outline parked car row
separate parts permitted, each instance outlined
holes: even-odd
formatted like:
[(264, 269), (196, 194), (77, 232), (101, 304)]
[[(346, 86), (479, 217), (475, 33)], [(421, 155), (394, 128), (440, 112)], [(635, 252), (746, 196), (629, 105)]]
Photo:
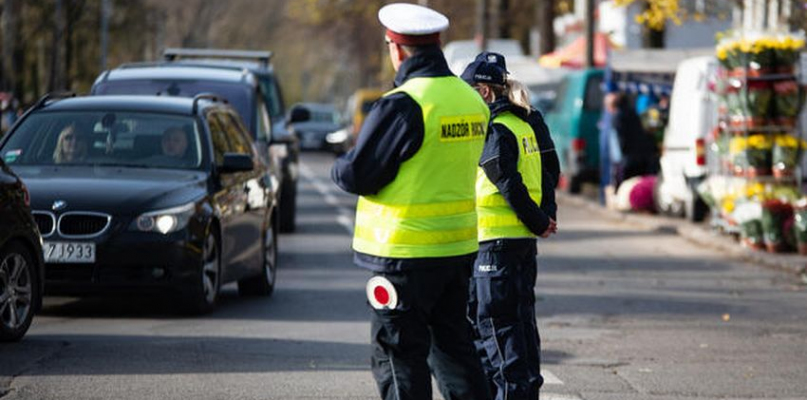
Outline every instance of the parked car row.
[(93, 86), (91, 96), (45, 96), (32, 106), (0, 141), (0, 263), (0, 341), (19, 340), (27, 330), (44, 294), (89, 295), (109, 293), (160, 294), (173, 297), (182, 310), (191, 313), (209, 313), (216, 305), (222, 283), (237, 282), (240, 295), (271, 296), (276, 282), (278, 232), (294, 230), (299, 143), (294, 132), (287, 129), (279, 86), (266, 53), (177, 49), (166, 51), (166, 62), (129, 64), (102, 73)]

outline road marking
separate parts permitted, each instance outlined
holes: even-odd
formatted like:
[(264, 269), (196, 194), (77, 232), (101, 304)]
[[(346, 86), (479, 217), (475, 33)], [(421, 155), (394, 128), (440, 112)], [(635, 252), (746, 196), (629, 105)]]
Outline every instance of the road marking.
[(575, 395), (567, 394), (563, 394), (547, 393), (541, 392), (539, 397), (543, 400), (584, 400), (580, 397)]
[(549, 371), (545, 369), (541, 370), (541, 374), (544, 380), (544, 384), (547, 385), (563, 385), (564, 383), (555, 375)]
[(300, 161), (300, 174), (311, 183), (315, 190), (322, 196), (326, 203), (336, 208), (337, 212), (336, 222), (344, 228), (348, 234), (353, 235), (354, 219), (354, 214), (353, 210), (341, 205), (330, 186), (319, 180), (311, 169), (304, 163)]

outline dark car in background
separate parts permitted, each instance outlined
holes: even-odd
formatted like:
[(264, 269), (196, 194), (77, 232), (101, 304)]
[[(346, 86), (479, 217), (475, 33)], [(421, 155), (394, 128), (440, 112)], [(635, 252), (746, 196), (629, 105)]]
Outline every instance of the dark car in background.
[(31, 325), (33, 317), (41, 306), (43, 290), (44, 272), (40, 235), (31, 213), (29, 192), (21, 180), (0, 159), (0, 342), (16, 341), (23, 337)]
[(331, 148), (331, 144), (328, 140), (328, 135), (337, 131), (343, 128), (340, 122), (341, 119), (334, 105), (325, 103), (298, 103), (290, 108), (288, 120), (289, 122), (289, 129), (293, 131), (299, 139), (301, 148), (311, 150), (338, 150)]
[(270, 295), (274, 289), (277, 260), (277, 218), (274, 191), (278, 178), (261, 157), (235, 109), (207, 94), (191, 98), (160, 96), (97, 96), (40, 100), (0, 142), (0, 155), (26, 183), (31, 193), (31, 207), (43, 239), (43, 252), (46, 269), (46, 291), (51, 294), (83, 295), (101, 293), (165, 293), (175, 296), (188, 312), (199, 313), (214, 309), (222, 283), (237, 281), (241, 295)]
[(166, 62), (125, 64), (115, 69), (103, 72), (96, 80), (91, 93), (97, 95), (129, 94), (152, 95), (159, 93), (172, 96), (191, 97), (201, 93), (215, 93), (227, 99), (243, 118), (249, 131), (261, 150), (261, 155), (270, 159), (278, 165), (281, 182), (279, 190), (280, 228), (282, 232), (294, 232), (296, 219), (296, 198), (299, 169), (299, 146), (296, 136), (286, 129), (282, 96), (279, 83), (270, 63), (271, 52), (201, 49), (167, 49), (165, 53)]

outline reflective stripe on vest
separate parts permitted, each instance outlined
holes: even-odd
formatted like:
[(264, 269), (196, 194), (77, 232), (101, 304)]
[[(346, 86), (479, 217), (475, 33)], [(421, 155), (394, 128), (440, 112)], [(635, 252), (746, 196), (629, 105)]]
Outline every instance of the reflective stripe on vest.
[(400, 87), (386, 94), (404, 92), (420, 106), (423, 114), (425, 131), (423, 142), (414, 156), (402, 163), (394, 180), (375, 195), (359, 197), (353, 241), (354, 251), (381, 257), (408, 258), (443, 257), (470, 254), (478, 250), (474, 182), (476, 178), (476, 166), (480, 157), (489, 117), (489, 110), (478, 94), (458, 77), (451, 76), (434, 78), (412, 78)]
[[(480, 167), (477, 172), (477, 207), (479, 231), (477, 240), (482, 241), (504, 238), (536, 237), (520, 220), (493, 183), (488, 178)], [(542, 196), (541, 185), (541, 158), (534, 132), (529, 124), (507, 111), (493, 119), (493, 123), (501, 124), (508, 128), (516, 138), (519, 149), (517, 168), (528, 191), (530, 197), (536, 204), (540, 205)]]

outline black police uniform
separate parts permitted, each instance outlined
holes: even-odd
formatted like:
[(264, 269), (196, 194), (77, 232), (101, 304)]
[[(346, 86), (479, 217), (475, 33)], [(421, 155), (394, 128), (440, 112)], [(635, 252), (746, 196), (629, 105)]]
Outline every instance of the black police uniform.
[[(537, 269), (536, 239), (532, 238), (508, 238), (481, 242), (470, 292), (469, 317), (473, 321), (478, 335), (476, 345), (497, 400), (512, 399), (536, 399), (543, 382), (540, 372), (540, 339), (535, 319), (535, 302), (534, 291)], [(497, 115), (509, 111), (528, 123), (534, 131), (542, 153), (542, 200), (539, 206), (530, 198), (517, 167), (519, 148), (514, 135), (504, 125), (493, 123), (489, 130), (480, 164), (488, 178), (497, 188), (523, 224), (538, 236), (547, 229), (550, 217), (554, 219), (557, 210), (554, 193), (559, 171), (554, 145), (541, 115), (534, 109), (528, 116), (524, 109), (514, 105), (505, 98), (490, 104), (492, 121)]]
[[(355, 252), (353, 261), (361, 267), (382, 273), (398, 290), (399, 303), (395, 310), (373, 310), (371, 319), (372, 351), (372, 369), (383, 399), (432, 399), (430, 371), (436, 376), (443, 396), (448, 399), (490, 399), (480, 361), (474, 351), (472, 327), (466, 317), (468, 285), (475, 253), (454, 257), (398, 259), (381, 257)], [(396, 93), (384, 97), (376, 102), (363, 124), (356, 147), (334, 163), (331, 173), (333, 181), (345, 191), (359, 195), (375, 194), (394, 180), (402, 163), (416, 154), (424, 139), (423, 115), (419, 105), (405, 93)], [(440, 77), (452, 75), (439, 47), (413, 55), (403, 62), (395, 78), (396, 87), (414, 77)]]

